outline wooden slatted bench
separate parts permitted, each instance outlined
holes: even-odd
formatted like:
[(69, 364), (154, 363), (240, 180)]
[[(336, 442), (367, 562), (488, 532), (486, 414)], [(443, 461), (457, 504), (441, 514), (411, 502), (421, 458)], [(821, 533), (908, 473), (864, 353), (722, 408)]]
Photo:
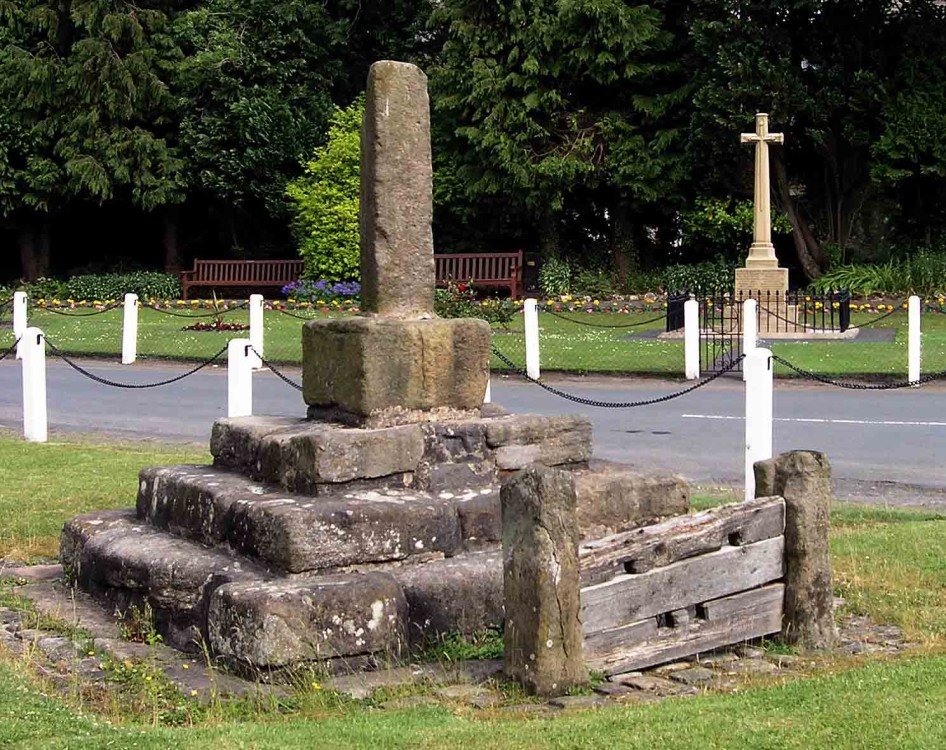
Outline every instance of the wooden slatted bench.
[(522, 278), (523, 260), (523, 251), (492, 253), (451, 253), (435, 254), (436, 282), (441, 287), (451, 281), (465, 283), (470, 283), (474, 286), (508, 288), (512, 298), (521, 297), (523, 290)]
[(194, 260), (194, 269), (181, 273), (183, 299), (188, 299), (190, 288), (201, 287), (280, 288), (299, 279), (303, 271), (303, 260)]

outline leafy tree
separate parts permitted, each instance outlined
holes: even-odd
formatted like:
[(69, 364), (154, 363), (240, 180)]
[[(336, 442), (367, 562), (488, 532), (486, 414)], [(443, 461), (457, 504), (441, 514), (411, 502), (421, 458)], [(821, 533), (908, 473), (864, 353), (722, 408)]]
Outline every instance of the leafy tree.
[(48, 218), (68, 202), (121, 200), (146, 210), (182, 199), (182, 164), (165, 137), (172, 118), (173, 102), (162, 74), (166, 62), (177, 56), (167, 32), (166, 3), (147, 6), (121, 0), (5, 0), (0, 7), (6, 44), (0, 45), (0, 126), (3, 185), (0, 189), (0, 210), (19, 224), (25, 276), (43, 274), (48, 252)]
[(471, 201), (501, 200), (510, 211), (529, 212), (546, 256), (560, 253), (559, 225), (566, 213), (592, 214), (604, 220), (612, 234), (611, 249), (619, 267), (637, 259), (628, 257), (626, 237), (634, 216), (661, 199), (679, 178), (681, 162), (675, 131), (660, 120), (674, 105), (677, 88), (668, 54), (673, 42), (663, 27), (663, 17), (655, 7), (616, 0), (520, 0), (499, 4), (477, 0), (444, 0), (432, 19), (446, 37), (439, 63), (432, 72), (438, 130), (440, 193), (455, 196), (460, 185)]
[(304, 174), (289, 184), (287, 192), (293, 203), (294, 216), (293, 225), (301, 255), (305, 262), (305, 275), (310, 278), (334, 281), (356, 279), (359, 275), (359, 218), (360, 130), (364, 107), (360, 101), (344, 109), (337, 108), (331, 119), (327, 143), (316, 150), (312, 160), (306, 164)]
[(174, 21), (174, 34), (185, 55), (176, 70), (174, 90), (180, 106), (180, 146), (193, 192), (203, 195), (224, 214), (233, 247), (240, 249), (245, 243), (240, 230), (251, 230), (261, 221), (286, 219), (285, 183), (298, 173), (299, 165), (324, 134), (333, 105), (330, 88), (342, 69), (334, 54), (344, 38), (342, 25), (329, 18), (322, 4), (301, 0), (206, 0)]
[[(772, 149), (773, 190), (792, 227), (792, 236), (799, 264), (808, 278), (817, 278), (829, 264), (828, 246), (838, 246), (841, 255), (859, 244), (857, 234), (866, 235), (865, 218), (879, 211), (889, 214), (882, 180), (904, 178), (901, 151), (920, 132), (911, 114), (901, 119), (905, 102), (915, 101), (917, 80), (933, 81), (944, 55), (934, 38), (943, 38), (943, 14), (932, 1), (868, 0), (856, 3), (831, 0), (699, 0), (693, 3), (691, 25), (697, 86), (691, 123), (690, 153), (701, 193), (714, 195), (747, 194), (751, 186), (751, 150), (738, 144), (738, 131), (751, 129), (754, 111), (769, 111), (774, 128), (786, 132), (785, 148)], [(914, 60), (917, 77), (903, 73), (903, 60)], [(926, 27), (924, 42), (916, 47), (919, 36), (909, 30)], [(875, 164), (882, 151), (888, 166)], [(919, 63), (930, 56), (936, 63)], [(887, 136), (875, 147), (886, 128)]]

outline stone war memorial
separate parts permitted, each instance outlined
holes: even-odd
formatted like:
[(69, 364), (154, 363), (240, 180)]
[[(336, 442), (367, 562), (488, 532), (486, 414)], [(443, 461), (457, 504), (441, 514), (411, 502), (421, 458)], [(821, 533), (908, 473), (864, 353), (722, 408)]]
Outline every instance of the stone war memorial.
[[(213, 426), (210, 447), (214, 465), (146, 468), (141, 471), (134, 510), (89, 513), (69, 520), (62, 533), (60, 559), (70, 582), (119, 614), (147, 605), (165, 642), (181, 651), (209, 654), (216, 665), (255, 679), (289, 680), (297, 668), (315, 665), (335, 674), (389, 667), (438, 636), (503, 629), (506, 675), (533, 693), (557, 696), (586, 681), (591, 669), (611, 677), (777, 632), (794, 643), (825, 647), (833, 638), (831, 575), (827, 554), (828, 464), (822, 455), (798, 451), (758, 465), (757, 499), (690, 515), (688, 486), (676, 475), (593, 460), (591, 424), (586, 417), (511, 414), (485, 403), (491, 328), (482, 320), (441, 320), (433, 312), (432, 175), (426, 76), (414, 65), (381, 60), (370, 70), (362, 135), (360, 224), (363, 315), (307, 322), (302, 329), (305, 416), (220, 419)], [(754, 246), (761, 262), (748, 271), (779, 273), (769, 249)]]

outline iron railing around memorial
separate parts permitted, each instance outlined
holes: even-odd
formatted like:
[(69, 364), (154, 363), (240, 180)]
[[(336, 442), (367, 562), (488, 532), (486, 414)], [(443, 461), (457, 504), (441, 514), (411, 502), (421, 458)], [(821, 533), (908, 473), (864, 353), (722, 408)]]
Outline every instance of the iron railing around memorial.
[[(743, 304), (747, 299), (755, 299), (757, 303), (757, 322), (758, 338), (764, 340), (768, 338), (803, 339), (831, 333), (842, 334), (850, 327), (850, 293), (846, 291), (815, 293), (803, 290), (784, 292), (767, 290), (753, 291), (724, 290), (709, 294), (694, 295), (699, 307), (700, 349), (700, 372), (713, 373), (725, 369), (742, 369), (731, 365), (742, 356), (742, 326)], [(689, 292), (676, 292), (668, 295), (667, 331), (682, 330), (684, 325), (683, 305), (690, 297)]]

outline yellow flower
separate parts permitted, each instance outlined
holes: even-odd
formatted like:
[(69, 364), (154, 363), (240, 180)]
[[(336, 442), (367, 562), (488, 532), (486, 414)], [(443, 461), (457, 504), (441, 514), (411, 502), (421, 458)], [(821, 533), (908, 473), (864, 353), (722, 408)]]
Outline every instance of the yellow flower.
[(185, 663), (182, 664), (182, 669), (186, 670), (189, 669), (189, 664)]
[(596, 300), (593, 300), (593, 305), (597, 307), (598, 306), (600, 306), (600, 302), (598, 299), (594, 299)]
[(190, 696), (192, 697), (196, 697), (197, 695), (198, 694), (196, 689), (192, 689), (190, 692)]
[(322, 690), (322, 687), (320, 683), (316, 682), (312, 682), (311, 685), (312, 689), (318, 691), (318, 690)]

